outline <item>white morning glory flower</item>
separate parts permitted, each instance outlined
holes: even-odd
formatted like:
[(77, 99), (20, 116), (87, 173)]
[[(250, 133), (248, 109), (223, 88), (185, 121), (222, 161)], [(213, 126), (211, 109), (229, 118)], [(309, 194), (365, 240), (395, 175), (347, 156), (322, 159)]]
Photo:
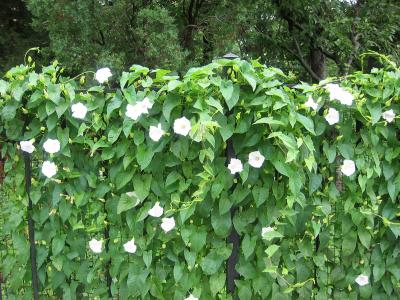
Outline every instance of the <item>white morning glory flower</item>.
[(145, 110), (151, 109), (153, 105), (153, 104), (148, 97), (146, 97), (141, 101), (141, 105), (147, 109)]
[(195, 297), (191, 294), (186, 298), (184, 299), (187, 300), (197, 300), (199, 299)]
[(267, 233), (272, 232), (274, 229), (271, 227), (262, 227), (261, 234), (263, 236)]
[(349, 176), (351, 176), (355, 171), (355, 165), (354, 161), (345, 159), (347, 160), (344, 160), (342, 165), (341, 167), (341, 171), (344, 175)]
[(32, 142), (30, 141), (21, 141), (20, 144), (21, 150), (28, 153), (34, 153), (32, 152), (36, 149), (35, 148)]
[(165, 132), (164, 131), (161, 127), (161, 126), (160, 122), (157, 126), (150, 126), (149, 133), (150, 138), (154, 141), (159, 141)]
[(72, 116), (75, 118), (80, 119), (84, 119), (86, 115), (88, 110), (86, 106), (83, 104), (79, 102), (79, 103), (74, 104), (71, 106)]
[(394, 119), (396, 115), (395, 114), (393, 110), (391, 109), (382, 113), (382, 117), (388, 122), (391, 123)]
[(360, 286), (364, 286), (368, 284), (369, 283), (369, 279), (368, 276), (362, 274), (358, 276), (355, 280), (356, 283)]
[(41, 169), (43, 175), (44, 175), (48, 178), (50, 178), (57, 174), (57, 169), (56, 165), (52, 162), (48, 161), (44, 161), (44, 162)]
[(173, 217), (169, 217), (171, 218), (163, 218), (162, 221), (161, 227), (165, 232), (166, 233), (173, 229), (175, 226), (175, 221)]
[(306, 101), (304, 105), (309, 108), (313, 108), (311, 109), (316, 110), (318, 107), (318, 105), (311, 96), (309, 96), (307, 102)]
[(254, 151), (249, 154), (249, 160), (248, 158), (249, 165), (255, 168), (260, 168), (262, 165), (265, 159), (265, 157), (258, 151)]
[(137, 246), (135, 244), (134, 239), (133, 239), (129, 241), (123, 245), (125, 251), (129, 253), (133, 253), (132, 254), (136, 252), (137, 248)]
[(60, 149), (60, 142), (58, 140), (54, 139), (47, 139), (43, 145), (44, 150), (49, 153), (52, 154), (57, 153)]
[(150, 209), (149, 208), (148, 214), (153, 217), (160, 217), (163, 213), (163, 209), (159, 204), (159, 202), (156, 202), (154, 206)]
[(353, 99), (354, 101), (354, 96), (348, 91), (342, 88), (337, 84), (327, 84), (326, 87), (330, 94), (330, 100), (338, 100), (341, 104), (346, 105), (352, 105)]
[(228, 169), (230, 170), (231, 174), (239, 173), (243, 171), (243, 167), (242, 162), (238, 159), (232, 158), (229, 164), (228, 165)]
[(112, 76), (111, 70), (108, 68), (102, 68), (98, 70), (97, 71), (95, 75), (95, 79), (101, 84), (109, 80), (107, 79)]
[(134, 105), (128, 104), (126, 108), (126, 116), (130, 118), (135, 121), (141, 116), (142, 112), (138, 106), (136, 105)]
[(100, 239), (99, 241), (93, 238), (89, 243), (89, 246), (91, 250), (95, 253), (101, 253), (102, 251), (102, 242)]
[(325, 117), (326, 121), (331, 125), (335, 124), (339, 122), (339, 113), (336, 109), (332, 108), (329, 108), (328, 113)]
[(173, 127), (175, 133), (185, 136), (187, 136), (191, 129), (191, 125), (189, 120), (185, 117), (175, 119)]

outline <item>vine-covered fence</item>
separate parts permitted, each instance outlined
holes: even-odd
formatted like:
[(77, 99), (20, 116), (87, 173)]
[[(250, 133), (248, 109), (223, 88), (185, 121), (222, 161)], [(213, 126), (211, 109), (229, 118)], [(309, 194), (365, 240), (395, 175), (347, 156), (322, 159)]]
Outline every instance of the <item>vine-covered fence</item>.
[[(238, 59), (221, 59), (203, 67), (190, 69), (182, 78), (161, 69), (153, 70), (135, 65), (118, 79), (107, 69), (98, 70), (95, 77), (100, 83), (89, 88), (84, 76), (71, 79), (63, 76), (63, 69), (56, 63), (38, 71), (33, 62), (10, 69), (0, 83), (0, 145), (5, 174), (1, 212), (0, 272), (2, 276), (2, 296), (8, 299), (87, 299), (312, 299), (398, 299), (400, 295), (399, 220), (400, 162), (399, 121), (400, 69), (392, 64), (369, 74), (358, 73), (313, 85), (304, 83), (294, 84), (278, 69)], [(118, 88), (111, 89), (107, 82), (117, 82)]]

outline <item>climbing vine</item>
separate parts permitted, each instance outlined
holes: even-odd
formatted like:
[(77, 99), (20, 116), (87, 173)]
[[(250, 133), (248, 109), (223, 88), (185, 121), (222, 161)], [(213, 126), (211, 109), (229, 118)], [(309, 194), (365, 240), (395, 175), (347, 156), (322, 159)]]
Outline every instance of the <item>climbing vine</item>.
[[(27, 63), (11, 69), (0, 82), (0, 127), (1, 157), (4, 162), (6, 199), (1, 214), (5, 222), (1, 229), (0, 270), (7, 299), (31, 299), (33, 293), (30, 248), (35, 247), (39, 294), (52, 298), (73, 299), (232, 299), (236, 295), (241, 299), (397, 299), (400, 295), (400, 210), (398, 196), (400, 189), (400, 163), (399, 120), (400, 69), (392, 65), (369, 74), (355, 73), (344, 78), (330, 79), (318, 84), (294, 84), (278, 69), (264, 66), (255, 61), (219, 59), (208, 65), (190, 69), (182, 78), (164, 69), (151, 70), (136, 64), (118, 78), (107, 68), (98, 70), (92, 82), (89, 74), (75, 78), (63, 77), (63, 68), (56, 62), (39, 70), (29, 58)], [(227, 239), (234, 227), (240, 239), (234, 293), (228, 293), (226, 286), (226, 263), (234, 247)], [(35, 245), (29, 244), (27, 210), (34, 221)], [(27, 173), (27, 158), (32, 166)]]

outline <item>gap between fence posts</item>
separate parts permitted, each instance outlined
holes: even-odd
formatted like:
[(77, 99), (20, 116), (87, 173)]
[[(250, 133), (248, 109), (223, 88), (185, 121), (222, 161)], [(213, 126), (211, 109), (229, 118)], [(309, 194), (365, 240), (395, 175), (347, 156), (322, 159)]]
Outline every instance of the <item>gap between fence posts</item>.
[[(240, 246), (240, 236), (233, 225), (233, 221), (237, 208), (234, 204), (230, 209), (231, 225), (231, 231), (227, 239), (227, 242), (232, 244), (232, 250), (231, 254), (226, 263), (226, 279), (227, 289), (228, 293), (234, 294), (236, 289), (235, 280), (239, 278), (240, 276), (236, 269), (236, 265), (238, 261), (238, 258)], [(230, 160), (236, 157), (233, 145), (232, 139), (230, 137), (227, 142), (226, 153), (226, 163), (229, 164)], [(236, 55), (231, 53), (229, 53), (225, 55), (224, 54), (223, 58), (232, 60), (240, 57)], [(225, 115), (227, 117), (232, 114), (232, 110), (228, 110), (228, 111)], [(225, 75), (228, 76), (228, 74)]]
[(28, 229), (30, 248), (30, 252), (31, 268), (32, 276), (33, 300), (39, 300), (39, 293), (38, 276), (36, 258), (36, 251), (34, 226), (34, 221), (32, 217), (33, 205), (30, 194), (31, 180), (31, 171), (32, 167), (31, 162), (31, 158), (29, 153), (23, 152), (24, 161), (25, 169), (25, 190), (28, 197), (28, 207), (27, 211), (28, 225)]

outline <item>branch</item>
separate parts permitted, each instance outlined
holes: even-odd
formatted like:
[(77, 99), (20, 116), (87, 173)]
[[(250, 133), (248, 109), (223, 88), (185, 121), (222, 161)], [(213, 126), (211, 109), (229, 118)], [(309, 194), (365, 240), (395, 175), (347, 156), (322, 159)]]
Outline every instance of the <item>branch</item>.
[(359, 40), (362, 34), (359, 31), (357, 34), (357, 24), (359, 19), (361, 7), (361, 4), (362, 0), (358, 0), (354, 7), (354, 12), (355, 10), (354, 17), (354, 21), (352, 25), (350, 38), (353, 45), (353, 49), (351, 53), (347, 62), (345, 75), (346, 74), (347, 75), (350, 68), (353, 63), (354, 58), (360, 47), (360, 43)]
[(292, 32), (292, 34), (293, 40), (295, 44), (296, 52), (297, 50), (297, 56), (295, 53), (295, 56), (299, 61), (301, 64), (311, 76), (314, 80), (319, 81), (322, 79), (313, 71), (308, 63), (304, 60), (302, 51), (301, 50), (297, 40), (293, 34)]

